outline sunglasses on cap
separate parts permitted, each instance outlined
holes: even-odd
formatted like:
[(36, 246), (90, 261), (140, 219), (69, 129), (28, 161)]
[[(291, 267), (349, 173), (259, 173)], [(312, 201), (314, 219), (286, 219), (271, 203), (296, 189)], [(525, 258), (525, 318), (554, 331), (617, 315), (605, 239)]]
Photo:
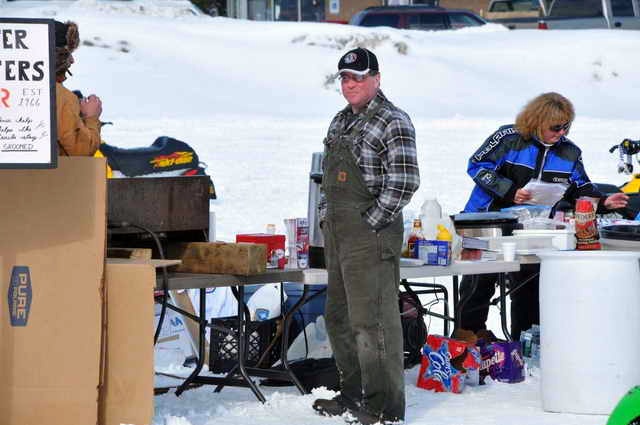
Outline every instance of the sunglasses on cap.
[(368, 76), (372, 76), (376, 74), (374, 71), (368, 71), (362, 74), (357, 74), (348, 72), (344, 72), (340, 73), (338, 77), (340, 81), (344, 82), (352, 80), (357, 82), (361, 82), (365, 80)]
[(561, 124), (555, 125), (549, 127), (549, 130), (553, 132), (559, 132), (563, 130), (566, 131), (568, 131), (571, 125), (571, 122), (566, 122), (565, 124)]

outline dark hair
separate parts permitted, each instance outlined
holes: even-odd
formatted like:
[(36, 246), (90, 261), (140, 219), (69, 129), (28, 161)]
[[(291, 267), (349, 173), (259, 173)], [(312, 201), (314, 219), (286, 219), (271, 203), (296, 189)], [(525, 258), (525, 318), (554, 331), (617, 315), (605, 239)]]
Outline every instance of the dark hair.
[(79, 45), (79, 33), (77, 24), (70, 21), (63, 23), (55, 20), (55, 30), (56, 74), (57, 77), (64, 77), (68, 71), (72, 63), (72, 55)]

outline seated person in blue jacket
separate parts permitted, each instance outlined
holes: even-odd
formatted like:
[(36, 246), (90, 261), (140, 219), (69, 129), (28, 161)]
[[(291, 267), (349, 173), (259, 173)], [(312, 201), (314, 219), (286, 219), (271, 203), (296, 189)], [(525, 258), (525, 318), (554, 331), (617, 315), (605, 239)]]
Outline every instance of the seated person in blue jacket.
[[(533, 194), (523, 188), (531, 179), (538, 179), (544, 182), (561, 184), (567, 187), (562, 200), (573, 205), (579, 196), (588, 196), (600, 199), (598, 207), (598, 213), (626, 207), (628, 196), (623, 193), (616, 193), (605, 198), (595, 185), (591, 183), (584, 169), (580, 148), (567, 138), (575, 114), (572, 102), (558, 93), (551, 92), (539, 95), (526, 104), (517, 117), (515, 124), (503, 126), (493, 133), (471, 157), (468, 163), (468, 173), (476, 184), (463, 211), (470, 212), (497, 211), (501, 209), (527, 203), (531, 200)], [(514, 274), (512, 284), (529, 281), (511, 295), (511, 335), (514, 340), (519, 339), (520, 332), (529, 329), (531, 325), (539, 323), (538, 282), (539, 265), (522, 265), (520, 272)], [(461, 300), (473, 293), (462, 309), (460, 327), (476, 332), (485, 328), (489, 308), (488, 304), (494, 293), (497, 275), (477, 275), (478, 283), (474, 292), (471, 276), (466, 276), (462, 279), (460, 292)]]

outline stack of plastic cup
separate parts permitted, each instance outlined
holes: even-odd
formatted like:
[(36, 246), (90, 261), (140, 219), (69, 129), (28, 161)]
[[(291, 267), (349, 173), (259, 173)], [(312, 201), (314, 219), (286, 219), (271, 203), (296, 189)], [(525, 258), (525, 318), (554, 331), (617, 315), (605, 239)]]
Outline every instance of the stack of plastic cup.
[(284, 219), (284, 223), (286, 231), (287, 247), (289, 253), (288, 260), (285, 266), (286, 269), (294, 269), (298, 267), (297, 250), (296, 244), (297, 240), (297, 230), (296, 219), (295, 218), (291, 219)]
[(514, 242), (503, 242), (502, 245), (503, 260), (506, 261), (515, 261), (516, 247), (516, 243)]

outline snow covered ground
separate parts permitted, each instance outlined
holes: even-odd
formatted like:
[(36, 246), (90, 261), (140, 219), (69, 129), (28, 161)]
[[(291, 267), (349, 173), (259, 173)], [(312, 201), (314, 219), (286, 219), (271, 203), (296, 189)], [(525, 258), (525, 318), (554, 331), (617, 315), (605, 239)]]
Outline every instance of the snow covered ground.
[[(524, 102), (545, 91), (558, 91), (573, 100), (578, 114), (569, 137), (582, 147), (587, 170), (594, 181), (621, 183), (625, 178), (616, 174), (617, 159), (606, 150), (626, 137), (640, 138), (639, 102), (640, 94), (640, 32), (599, 30), (567, 31), (508, 30), (495, 25), (452, 32), (429, 32), (358, 28), (331, 24), (251, 22), (194, 15), (186, 3), (153, 1), (110, 2), (95, 0), (47, 2), (23, 1), (0, 3), (0, 16), (53, 18), (78, 21), (83, 45), (78, 51), (67, 87), (97, 94), (103, 99), (103, 120), (115, 122), (103, 131), (105, 141), (122, 147), (147, 146), (158, 136), (167, 135), (189, 142), (208, 165), (220, 198), (211, 204), (217, 215), (219, 240), (232, 240), (236, 232), (262, 232), (268, 223), (276, 223), (278, 233), (284, 232), (283, 218), (307, 216), (308, 177), (312, 152), (321, 150), (324, 133), (333, 114), (345, 104), (332, 77), (341, 53), (357, 45), (369, 46), (379, 57), (383, 90), (392, 101), (409, 113), (416, 127), (422, 184), (406, 213), (412, 216), (426, 196), (436, 196), (447, 213), (461, 210), (473, 184), (465, 172), (468, 157), (499, 124), (511, 123)], [(592, 425), (606, 423), (606, 417), (543, 413), (540, 400), (540, 382), (536, 372), (525, 383), (510, 385), (497, 383), (468, 389), (462, 395), (434, 394), (415, 388), (417, 368), (407, 372), (407, 425), (508, 424)], [(310, 403), (319, 394), (301, 396), (291, 389), (265, 389), (269, 403), (261, 405), (247, 389), (229, 388), (215, 395), (210, 388), (199, 388), (177, 398), (171, 394), (156, 397), (155, 425), (268, 424), (316, 425), (343, 423), (341, 419), (314, 416)]]

